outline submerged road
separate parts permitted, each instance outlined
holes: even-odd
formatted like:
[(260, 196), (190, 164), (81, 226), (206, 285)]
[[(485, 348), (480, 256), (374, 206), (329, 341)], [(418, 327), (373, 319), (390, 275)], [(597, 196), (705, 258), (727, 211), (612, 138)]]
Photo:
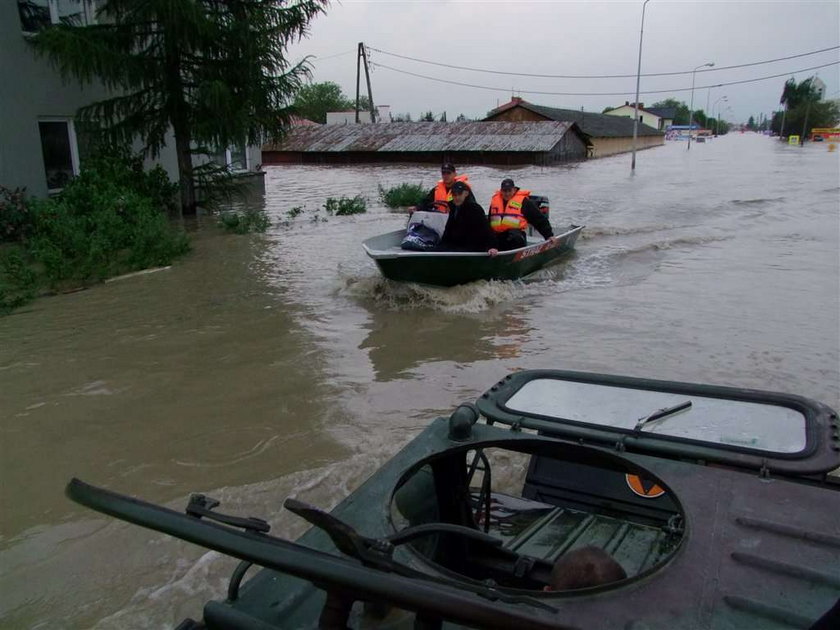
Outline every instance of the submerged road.
[[(278, 535), (293, 537), (305, 530), (302, 521), (279, 509), (289, 494), (323, 507), (333, 506), (432, 419), (477, 396), (507, 372), (525, 368), (560, 368), (787, 391), (840, 407), (840, 199), (838, 156), (819, 144), (795, 148), (756, 134), (733, 134), (686, 149), (678, 142), (637, 154), (637, 174), (630, 175), (629, 154), (561, 167), (465, 168), (484, 207), (503, 176), (550, 198), (554, 225), (586, 224), (574, 257), (526, 282), (481, 283), (447, 290), (396, 285), (382, 280), (359, 246), (363, 239), (402, 226), (406, 217), (382, 207), (376, 190), (406, 182), (433, 186), (437, 170), (420, 166), (270, 167), (264, 206), (274, 225), (265, 235), (225, 235), (206, 219), (194, 228), (195, 251), (170, 269), (104, 284), (83, 292), (40, 300), (0, 321), (0, 465), (3, 511), (0, 520), (0, 626), (7, 628), (160, 628), (199, 614), (206, 599), (223, 595), (234, 560), (81, 509), (64, 498), (62, 489), (71, 476), (181, 509), (194, 490), (221, 499), (224, 512), (267, 518)], [(322, 208), (326, 198), (360, 194), (368, 200), (368, 214), (330, 218)]]

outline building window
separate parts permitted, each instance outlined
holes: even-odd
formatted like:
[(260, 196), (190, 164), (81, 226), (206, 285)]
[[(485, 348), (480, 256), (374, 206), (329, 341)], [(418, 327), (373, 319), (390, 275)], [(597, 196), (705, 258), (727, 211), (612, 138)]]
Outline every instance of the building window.
[(78, 149), (72, 120), (40, 120), (39, 127), (48, 192), (52, 193), (62, 190), (72, 177), (78, 174), (79, 168)]
[(243, 171), (248, 169), (246, 144), (242, 144), (230, 146), (224, 149), (219, 149), (210, 156), (211, 161), (221, 166), (225, 166), (232, 171)]
[(83, 26), (95, 23), (95, 0), (17, 0), (18, 8), (23, 33), (35, 33), (51, 25), (62, 24), (74, 26)]

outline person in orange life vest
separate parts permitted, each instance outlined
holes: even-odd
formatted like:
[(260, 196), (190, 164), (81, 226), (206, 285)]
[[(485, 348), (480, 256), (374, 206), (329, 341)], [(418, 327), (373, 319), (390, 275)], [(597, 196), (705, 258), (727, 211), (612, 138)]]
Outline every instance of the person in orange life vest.
[(438, 250), (447, 251), (461, 251), (486, 252), (493, 257), (499, 252), (495, 247), (495, 237), (487, 221), (486, 215), (482, 207), (475, 201), (470, 199), (472, 195), (468, 185), (461, 181), (453, 182), (451, 190), (453, 198), (449, 203), (449, 211), (446, 224)]
[[(451, 188), (456, 181), (461, 181), (469, 186), (469, 179), (467, 175), (458, 175), (455, 166), (450, 163), (446, 163), (441, 166), (441, 179), (437, 183), (417, 206), (410, 206), (407, 211), (412, 212), (419, 210), (448, 212), (448, 202), (452, 201)], [(477, 203), (471, 189), (468, 198)]]
[(548, 220), (529, 198), (530, 192), (516, 187), (512, 179), (506, 178), (501, 183), (500, 189), (494, 195), (490, 202), (489, 213), (490, 224), (497, 237), (497, 246), (500, 251), (506, 251), (526, 246), (526, 235), (525, 230), (529, 223), (547, 240), (553, 238), (553, 231)]

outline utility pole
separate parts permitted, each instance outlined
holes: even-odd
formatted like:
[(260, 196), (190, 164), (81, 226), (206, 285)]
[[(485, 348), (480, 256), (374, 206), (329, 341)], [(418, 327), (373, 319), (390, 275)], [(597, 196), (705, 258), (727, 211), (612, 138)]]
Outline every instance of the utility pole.
[(360, 66), (363, 61), (370, 108), (371, 122), (376, 122), (376, 112), (372, 95), (368, 60), (364, 43), (358, 42), (357, 63), (356, 99), (355, 114), (355, 121), (357, 125), (360, 121), (359, 111), (360, 113)]
[(787, 109), (787, 103), (785, 103), (785, 106), (782, 115), (782, 121), (781, 119), (779, 138), (781, 140), (783, 140), (784, 135), (784, 131), (785, 121)]
[(635, 173), (636, 155), (636, 146), (638, 134), (638, 108), (641, 64), (645, 8), (649, 0), (644, 0), (643, 5), (640, 28), (639, 51), (637, 69), (636, 93), (634, 107), (634, 121), (632, 146), (631, 173)]
[(360, 97), (360, 73), (361, 55), (361, 51), (363, 44), (359, 42), (357, 53), (357, 66), (356, 87), (355, 110), (355, 123), (358, 124), (360, 123), (359, 111)]
[(805, 118), (803, 124), (803, 128), (802, 133), (800, 137), (800, 146), (804, 146), (805, 139), (807, 130), (807, 124), (811, 106), (811, 99), (809, 98), (806, 110)]

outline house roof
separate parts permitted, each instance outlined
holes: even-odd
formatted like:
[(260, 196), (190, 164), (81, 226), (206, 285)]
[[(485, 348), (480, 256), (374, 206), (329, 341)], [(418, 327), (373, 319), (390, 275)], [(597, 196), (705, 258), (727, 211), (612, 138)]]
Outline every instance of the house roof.
[(584, 143), (591, 144), (574, 122), (541, 121), (537, 122), (402, 122), (375, 124), (361, 124), (310, 126), (293, 128), (280, 143), (264, 145), (263, 149), (267, 151), (302, 152), (427, 152), (485, 151), (504, 152), (548, 152), (570, 131), (580, 136)]
[[(633, 120), (628, 118), (597, 113), (576, 110), (555, 108), (531, 104), (523, 100), (516, 99), (498, 108), (491, 111), (485, 121), (492, 121), (495, 116), (516, 107), (521, 107), (542, 116), (550, 120), (576, 123), (585, 134), (592, 137), (628, 137), (633, 136)], [(663, 133), (645, 124), (638, 124), (638, 136), (662, 135)]]

